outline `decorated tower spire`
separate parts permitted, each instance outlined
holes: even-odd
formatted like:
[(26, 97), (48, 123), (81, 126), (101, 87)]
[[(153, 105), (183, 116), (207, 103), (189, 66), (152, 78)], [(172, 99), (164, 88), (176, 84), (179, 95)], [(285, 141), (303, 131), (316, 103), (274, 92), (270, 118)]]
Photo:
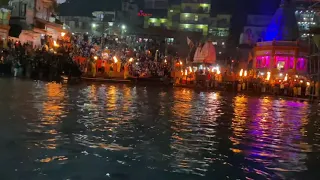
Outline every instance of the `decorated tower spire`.
[(294, 4), (295, 0), (281, 0), (280, 7), (294, 7)]
[(267, 28), (266, 33), (265, 40), (268, 41), (275, 40), (290, 41), (294, 41), (298, 39), (299, 35), (298, 27), (295, 15), (295, 3), (294, 5), (295, 0), (281, 0), (281, 2), (280, 6), (276, 12), (275, 13), (271, 22)]

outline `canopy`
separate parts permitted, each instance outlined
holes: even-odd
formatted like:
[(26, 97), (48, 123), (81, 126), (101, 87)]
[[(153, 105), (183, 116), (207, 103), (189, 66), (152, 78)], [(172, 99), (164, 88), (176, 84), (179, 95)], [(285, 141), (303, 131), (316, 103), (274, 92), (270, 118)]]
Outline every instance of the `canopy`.
[(193, 63), (202, 63), (211, 64), (215, 63), (216, 59), (216, 52), (215, 48), (212, 43), (213, 42), (209, 41), (202, 46), (197, 47), (194, 57), (194, 59)]

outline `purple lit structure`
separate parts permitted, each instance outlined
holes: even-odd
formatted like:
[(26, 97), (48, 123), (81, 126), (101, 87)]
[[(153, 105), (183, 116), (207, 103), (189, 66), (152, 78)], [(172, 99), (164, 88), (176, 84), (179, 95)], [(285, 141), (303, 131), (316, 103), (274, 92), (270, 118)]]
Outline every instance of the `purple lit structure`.
[(295, 75), (300, 74), (302, 75), (307, 73), (307, 58), (309, 51), (307, 44), (304, 45), (303, 43), (299, 41), (298, 26), (295, 17), (295, 12), (293, 4), (295, 0), (282, 0), (281, 4), (279, 8), (274, 15), (273, 19), (267, 29), (265, 39), (266, 41), (262, 42), (258, 42), (254, 49), (253, 68), (255, 70), (263, 73), (265, 72), (269, 72), (273, 75), (282, 74)]

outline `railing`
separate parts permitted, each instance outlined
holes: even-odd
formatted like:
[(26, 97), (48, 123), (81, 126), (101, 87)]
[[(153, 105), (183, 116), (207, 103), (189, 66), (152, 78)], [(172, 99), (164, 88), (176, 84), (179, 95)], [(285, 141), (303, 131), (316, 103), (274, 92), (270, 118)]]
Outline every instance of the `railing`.
[(308, 45), (302, 42), (296, 41), (265, 41), (263, 42), (257, 42), (257, 46), (261, 47), (262, 46), (297, 46), (304, 47)]
[(182, 9), (182, 13), (193, 13), (206, 14), (210, 13), (210, 9), (208, 8), (201, 8), (201, 7), (197, 9), (192, 8), (188, 7), (184, 7), (186, 8)]
[(272, 46), (273, 45), (273, 41), (268, 41), (264, 42), (257, 42), (257, 46)]
[(189, 24), (202, 24), (207, 25), (208, 24), (208, 20), (201, 20), (197, 21), (193, 20), (182, 20), (181, 18), (180, 22), (182, 23)]

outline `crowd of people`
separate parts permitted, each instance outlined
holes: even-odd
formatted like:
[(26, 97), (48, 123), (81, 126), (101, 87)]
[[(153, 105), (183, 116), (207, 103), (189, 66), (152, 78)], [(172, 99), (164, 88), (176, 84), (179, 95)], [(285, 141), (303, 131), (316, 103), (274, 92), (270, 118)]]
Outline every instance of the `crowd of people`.
[(160, 43), (150, 39), (146, 40), (145, 39), (129, 37), (121, 38), (113, 36), (109, 36), (105, 38), (97, 40), (95, 37), (87, 37), (82, 35), (80, 36), (74, 36), (73, 41), (73, 59), (80, 67), (85, 76), (92, 77), (120, 78), (134, 78), (169, 77), (171, 69), (171, 64), (170, 64), (172, 57), (165, 57), (163, 52), (160, 47)]
[(58, 80), (63, 76), (79, 77), (81, 76), (111, 78), (155, 78), (170, 77), (171, 68), (171, 64), (174, 60), (173, 56), (165, 57), (164, 55), (163, 42), (158, 42), (153, 39), (145, 39), (134, 37), (126, 37), (108, 36), (103, 38), (99, 37), (91, 36), (87, 34), (70, 34), (62, 38), (55, 41), (51, 38), (47, 38), (47, 41), (43, 42), (41, 47), (35, 47), (31, 44), (25, 43), (23, 44), (19, 41), (9, 39), (1, 48), (0, 74), (8, 76), (23, 77), (38, 79)]
[(6, 47), (2, 47), (0, 57), (1, 55), (0, 66), (0, 75), (5, 76), (24, 77), (29, 78), (45, 80), (60, 80), (63, 75), (68, 76), (79, 77), (81, 76), (81, 72), (78, 66), (72, 59), (69, 54), (71, 50), (66, 47), (61, 46), (54, 49), (50, 48), (50, 44), (46, 43), (41, 47), (34, 47), (30, 44), (26, 43), (23, 44), (19, 41), (14, 41), (9, 39), (6, 43)]

